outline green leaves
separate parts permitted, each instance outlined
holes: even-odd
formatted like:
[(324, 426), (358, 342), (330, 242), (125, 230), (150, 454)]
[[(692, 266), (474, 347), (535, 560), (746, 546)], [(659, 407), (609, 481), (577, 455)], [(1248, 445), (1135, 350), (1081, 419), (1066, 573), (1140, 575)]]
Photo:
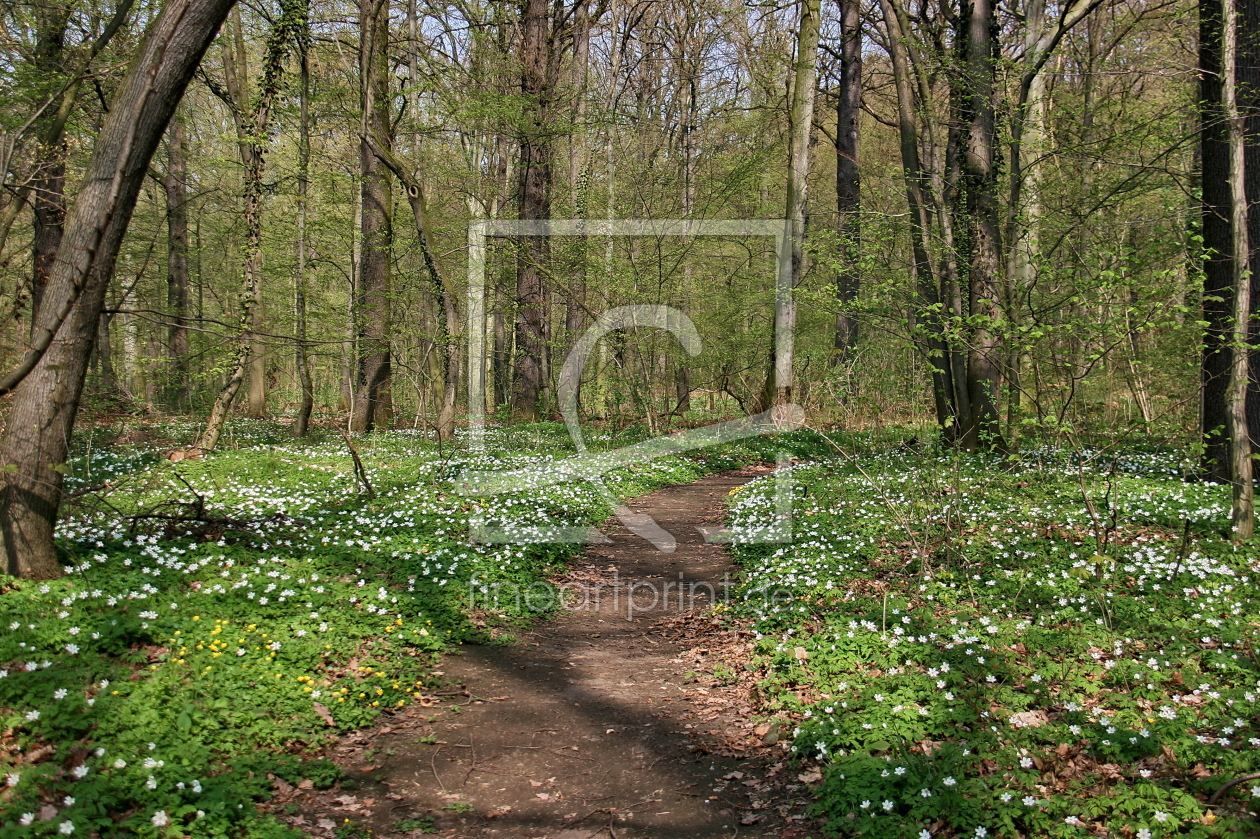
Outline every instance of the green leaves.
[[(743, 610), (761, 636), (757, 650), (769, 672), (760, 687), (769, 707), (795, 719), (794, 755), (825, 773), (814, 809), (838, 836), (916, 837), (921, 830), (956, 835), (1075, 837), (1090, 829), (1114, 833), (1203, 829), (1203, 835), (1244, 836), (1244, 822), (1221, 806), (1207, 813), (1203, 773), (1231, 777), (1260, 769), (1254, 748), (1260, 729), (1253, 713), (1260, 665), (1248, 651), (1256, 646), (1260, 576), (1216, 530), (1228, 514), (1227, 488), (1182, 481), (1182, 452), (1110, 451), (1107, 463), (1088, 452), (1024, 451), (1017, 461), (895, 450), (861, 454), (798, 469), (793, 476), (812, 488), (797, 512), (794, 544), (777, 551), (737, 548), (750, 581)], [(754, 482), (731, 505), (734, 524), (758, 512), (771, 487)], [(765, 589), (784, 590), (791, 608), (767, 609), (757, 597)], [(1185, 520), (1195, 522), (1195, 549), (1181, 556)], [(930, 580), (919, 572), (919, 551), (930, 551), (935, 565)], [(795, 665), (796, 646), (808, 649), (808, 670)]]

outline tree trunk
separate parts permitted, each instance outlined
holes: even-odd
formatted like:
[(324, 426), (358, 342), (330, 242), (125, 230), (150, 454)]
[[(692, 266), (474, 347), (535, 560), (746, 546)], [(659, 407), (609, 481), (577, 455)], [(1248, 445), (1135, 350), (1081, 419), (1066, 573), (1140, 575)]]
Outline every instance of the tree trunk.
[[(74, 90), (62, 99), (62, 107), (40, 118), (34, 175), (31, 185), (31, 203), (33, 210), (31, 325), (33, 330), (38, 315), (38, 311), (50, 278), (63, 233), (66, 214), (66, 154), (65, 127), (74, 99)], [(70, 11), (70, 6), (57, 3), (35, 3), (34, 7), (37, 24), (37, 38), (32, 62), (35, 72), (46, 79), (54, 79), (64, 74), (64, 43)], [(77, 81), (71, 81), (71, 88), (77, 88)]]
[(1235, 0), (1223, 0), (1221, 52), (1221, 109), (1227, 125), (1228, 161), (1228, 186), (1230, 206), (1232, 284), (1234, 289), (1231, 363), (1226, 395), (1226, 427), (1229, 440), (1232, 505), (1231, 520), (1234, 535), (1240, 539), (1250, 538), (1254, 533), (1255, 522), (1253, 473), (1246, 407), (1249, 375), (1250, 265), (1245, 154), (1246, 126), (1238, 108), (1237, 45), (1239, 29)]
[[(1021, 301), (1033, 288), (1036, 282), (1042, 210), (1041, 181), (1042, 166), (1037, 158), (1042, 153), (1045, 142), (1046, 78), (1035, 65), (1037, 41), (1045, 25), (1045, 0), (1028, 0), (1025, 11), (1025, 74), (1032, 73), (1017, 114), (1018, 129), (1011, 142), (1011, 197), (1007, 210), (1012, 223), (1008, 225), (1007, 243), (1011, 253), (1006, 296), (1006, 313), (1012, 324), (1010, 344), (1006, 358), (1007, 437), (1013, 449), (1018, 446), (1020, 404), (1022, 400), (1021, 366), (1024, 354), (1018, 327), (1023, 319)], [(1026, 152), (1032, 163), (1026, 169), (1022, 165)]]
[(372, 148), (373, 141), (389, 152), (392, 139), (390, 104), (390, 72), (388, 48), (389, 0), (360, 0), (360, 95), (362, 110), (362, 137), (360, 145), (361, 203), (362, 209), (361, 232), (362, 238), (357, 298), (360, 318), (357, 384), (350, 424), (351, 431), (362, 433), (377, 428), (388, 430), (393, 425), (391, 349), (392, 307), (391, 266), (393, 199), (391, 173)]
[(15, 390), (0, 455), (4, 465), (0, 498), (0, 528), (8, 573), (31, 578), (49, 578), (61, 575), (53, 538), (69, 442), (105, 296), (121, 243), (152, 157), (191, 76), (234, 0), (169, 0), (153, 22), (114, 99), (97, 139), (82, 187), (70, 213), (39, 317), (38, 329), (55, 333), (49, 346)]
[(510, 344), (510, 334), (508, 330), (504, 310), (506, 294), (499, 289), (491, 324), (493, 344), (493, 408), (487, 406), (487, 410), (496, 410), (510, 402), (511, 367), (512, 354)]
[[(1202, 356), (1202, 400), (1201, 423), (1205, 446), (1202, 466), (1206, 477), (1223, 482), (1229, 480), (1226, 393), (1232, 360), (1233, 286), (1231, 211), (1228, 174), (1229, 158), (1227, 123), (1221, 109), (1221, 64), (1222, 0), (1199, 0), (1200, 50), (1199, 64), (1200, 154), (1202, 173), (1202, 243), (1209, 256), (1204, 263), (1203, 319), (1206, 323)], [(1235, 0), (1238, 18), (1236, 99), (1250, 138), (1260, 134), (1260, 2), (1256, 0)], [(1260, 443), (1260, 360), (1253, 352), (1246, 408), (1252, 444)], [(1260, 143), (1245, 144), (1245, 182), (1249, 205), (1260, 202)], [(1255, 342), (1260, 323), (1260, 248), (1252, 253), (1250, 263), (1250, 337)], [(1248, 242), (1260, 242), (1260, 209), (1251, 209), (1248, 214)]]
[(899, 146), (908, 208), (913, 259), (912, 267), (918, 293), (917, 317), (921, 334), (920, 348), (929, 365), (933, 400), (937, 421), (943, 435), (949, 440), (957, 431), (959, 412), (950, 347), (945, 339), (940, 288), (928, 247), (928, 237), (931, 226), (930, 203), (924, 193), (930, 180), (924, 168), (919, 149), (921, 144), (917, 105), (907, 45), (905, 18), (895, 0), (880, 0), (886, 28), (897, 100)]
[(840, 8), (842, 32), (839, 87), (837, 103), (836, 160), (837, 232), (841, 250), (842, 265), (836, 279), (836, 291), (838, 308), (835, 325), (833, 364), (847, 366), (852, 363), (858, 336), (858, 323), (850, 310), (860, 290), (860, 262), (861, 240), (859, 152), (861, 103), (863, 97), (861, 10), (860, 0), (840, 0)]
[(456, 291), (441, 274), (436, 263), (435, 248), (422, 185), (407, 165), (374, 136), (370, 140), (373, 151), (380, 159), (402, 182), (412, 211), (426, 274), (435, 297), (441, 302), (442, 317), (438, 322), (438, 340), (445, 362), (442, 375), (443, 384), (437, 424), (438, 440), (447, 441), (454, 439), (454, 429), (460, 361), (456, 339), (459, 323)]
[[(524, 0), (522, 13), (521, 68), (521, 88), (525, 107), (520, 144), (520, 195), (519, 218), (525, 221), (546, 220), (551, 214), (552, 154), (551, 127), (548, 123), (552, 93), (548, 4), (545, 0)], [(544, 357), (547, 351), (549, 314), (543, 276), (550, 257), (550, 244), (547, 236), (527, 236), (519, 245), (517, 264), (517, 290), (516, 357), (510, 413), (518, 420), (533, 421), (539, 418), (539, 399), (544, 383)]]
[(283, 5), (283, 14), (273, 26), (262, 68), (257, 99), (249, 114), (239, 111), (244, 95), (242, 80), (245, 66), (238, 19), (235, 26), (238, 55), (234, 58), (225, 44), (225, 69), (228, 81), (229, 105), (233, 108), (244, 167), (244, 215), (245, 233), (243, 285), (239, 300), (239, 337), (229, 379), (216, 398), (197, 446), (208, 451), (215, 448), (228, 414), (246, 374), (250, 374), (250, 416), (261, 417), (265, 411), (264, 368), (260, 366), (262, 358), (258, 346), (259, 312), (262, 302), (263, 262), (262, 235), (262, 209), (264, 193), (265, 151), (272, 109), (279, 94), (284, 61), (295, 44), (293, 27), (305, 26), (306, 6), (299, 0), (290, 0)]
[[(268, 60), (287, 53), (287, 45), (278, 49), (273, 44), (264, 60), (263, 77), (259, 82), (259, 101), (251, 116), (245, 94), (248, 69), (242, 21), (237, 9), (231, 20), (231, 42), (225, 41), (225, 68), (235, 108), (237, 133), (245, 180), (245, 225), (246, 231), (244, 293), (250, 297), (248, 305), (242, 300), (242, 359), (237, 362), (247, 364), (248, 380), (246, 414), (253, 418), (265, 417), (267, 384), (265, 357), (259, 346), (263, 309), (263, 251), (261, 246), (263, 182), (265, 171), (264, 142), (275, 92), (268, 89), (266, 78), (269, 69), (280, 70), (278, 61), (273, 64)], [(229, 409), (236, 392), (234, 387), (227, 399)]]
[(118, 389), (118, 383), (113, 363), (110, 327), (113, 315), (103, 312), (99, 318), (98, 334), (94, 348), (94, 353), (98, 367), (98, 387), (101, 392), (108, 395), (114, 395)]
[(295, 365), (300, 391), (298, 409), (293, 427), (294, 436), (301, 437), (307, 436), (314, 401), (312, 377), (307, 346), (307, 271), (308, 251), (306, 226), (307, 222), (310, 157), (310, 128), (309, 107), (310, 81), (308, 51), (304, 40), (300, 53), (300, 79), (297, 226), (297, 257), (294, 304), (296, 340), (295, 345)]
[(168, 157), (167, 170), (162, 179), (166, 199), (168, 240), (167, 259), (167, 307), (170, 320), (167, 329), (166, 353), (168, 362), (166, 374), (166, 405), (177, 411), (186, 411), (189, 406), (188, 364), (189, 336), (187, 321), (189, 288), (189, 268), (188, 263), (189, 241), (187, 198), (187, 156), (184, 121), (178, 111), (171, 121), (168, 132)]
[(351, 260), (347, 293), (344, 326), (344, 339), (342, 343), (339, 408), (349, 413), (353, 413), (357, 377), (359, 322), (357, 306), (359, 283), (359, 273), (362, 263), (362, 250), (359, 232), (362, 226), (362, 201), (357, 199), (354, 203), (354, 217), (349, 231)]
[[(586, 122), (586, 100), (589, 71), (590, 18), (588, 0), (579, 0), (575, 9), (574, 48), (571, 80), (573, 120), (575, 128), (570, 141), (568, 174), (570, 196), (573, 203), (575, 219), (587, 217), (591, 156), (589, 144), (589, 132)], [(559, 348), (566, 352), (578, 338), (586, 322), (587, 260), (588, 239), (584, 235), (572, 239), (572, 257), (569, 293), (565, 311), (565, 333), (567, 345)]]
[[(805, 245), (812, 128), (817, 85), (817, 57), (821, 15), (820, 0), (801, 0), (796, 55), (789, 116), (790, 147), (786, 218), (790, 226), (791, 288), (798, 287), (807, 269)], [(776, 294), (775, 337), (772, 359), (773, 398), (765, 401), (768, 405), (783, 405), (792, 402), (794, 354), (791, 350), (796, 317), (795, 302)]]
[(1002, 360), (998, 334), (1001, 318), (998, 296), (1000, 284), (1000, 218), (997, 198), (996, 141), (994, 98), (998, 54), (996, 43), (996, 11), (992, 0), (967, 0), (965, 15), (960, 16), (960, 35), (965, 36), (965, 57), (961, 71), (960, 110), (966, 129), (965, 145), (961, 161), (960, 202), (966, 222), (959, 263), (967, 268), (968, 309), (970, 321), (966, 387), (970, 411), (969, 420), (961, 430), (961, 445), (970, 450), (1002, 447), (997, 406)]

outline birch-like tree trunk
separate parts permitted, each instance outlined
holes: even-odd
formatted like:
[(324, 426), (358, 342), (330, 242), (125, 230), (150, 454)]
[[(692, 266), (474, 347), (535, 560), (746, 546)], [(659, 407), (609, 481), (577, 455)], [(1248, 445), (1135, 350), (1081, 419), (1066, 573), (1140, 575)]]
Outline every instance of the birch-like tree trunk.
[[(789, 120), (789, 173), (785, 219), (790, 227), (791, 283), (793, 288), (798, 286), (808, 267), (805, 246), (808, 199), (808, 179), (810, 168), (810, 146), (817, 86), (817, 58), (821, 18), (820, 0), (801, 0), (795, 63), (791, 94)], [(765, 400), (768, 404), (783, 405), (792, 401), (794, 355), (790, 336), (795, 328), (796, 312), (795, 301), (776, 294), (774, 350), (772, 360), (773, 380), (772, 398)], [(778, 340), (786, 336), (787, 344), (782, 346)]]
[(1234, 535), (1241, 540), (1254, 535), (1255, 523), (1252, 451), (1246, 408), (1250, 362), (1249, 328), (1251, 301), (1250, 276), (1250, 257), (1245, 153), (1246, 127), (1238, 105), (1237, 67), (1238, 15), (1235, 0), (1223, 0), (1221, 55), (1221, 101), (1228, 134), (1228, 180), (1230, 201), (1231, 255), (1234, 293), (1233, 310), (1232, 355), (1226, 398), (1226, 428), (1229, 441), (1232, 499), (1231, 522)]

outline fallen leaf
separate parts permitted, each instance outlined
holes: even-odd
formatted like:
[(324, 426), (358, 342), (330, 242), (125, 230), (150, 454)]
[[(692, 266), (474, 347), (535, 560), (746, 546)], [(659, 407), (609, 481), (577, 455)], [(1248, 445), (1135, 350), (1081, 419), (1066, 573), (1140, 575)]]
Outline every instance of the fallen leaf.
[(329, 726), (336, 726), (336, 723), (329, 710), (325, 705), (315, 702), (313, 704), (313, 708), (316, 714)]
[(1048, 715), (1045, 711), (1039, 710), (1032, 710), (1011, 714), (1010, 721), (1013, 726), (1021, 728), (1038, 728), (1046, 725), (1049, 721)]

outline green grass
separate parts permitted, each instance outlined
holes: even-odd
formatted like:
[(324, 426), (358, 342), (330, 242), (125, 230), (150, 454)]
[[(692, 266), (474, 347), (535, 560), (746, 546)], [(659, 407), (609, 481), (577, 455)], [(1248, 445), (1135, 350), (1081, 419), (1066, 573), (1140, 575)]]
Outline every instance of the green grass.
[[(833, 835), (885, 837), (1255, 837), (1260, 781), (1238, 785), (1210, 808), (1206, 800), (1230, 780), (1260, 770), (1260, 661), (1255, 653), (1260, 616), (1257, 546), (1227, 541), (1229, 491), (1221, 486), (1183, 481), (1184, 464), (1169, 453), (1031, 452), (1021, 462), (899, 451), (831, 458), (792, 470), (798, 498), (792, 543), (779, 546), (741, 546), (737, 552), (746, 576), (738, 609), (754, 626), (768, 712), (795, 722), (792, 754), (823, 771), (815, 809)], [(730, 523), (751, 527), (768, 520), (773, 488), (764, 478), (735, 494)]]
[[(77, 494), (58, 533), (69, 574), (49, 584), (0, 580), (0, 837), (59, 835), (280, 837), (290, 832), (254, 807), (273, 788), (269, 775), (328, 787), (339, 779), (336, 767), (317, 758), (332, 738), (422, 697), (432, 685), (435, 658), (452, 643), (481, 639), (541, 616), (528, 601), (486, 604), (470, 615), (468, 594), (498, 585), (536, 586), (573, 555), (576, 545), (523, 541), (511, 544), (472, 544), (467, 537), (474, 517), (525, 535), (538, 525), (596, 525), (610, 513), (608, 501), (581, 482), (480, 500), (460, 493), (461, 477), (477, 469), (548, 468), (572, 451), (563, 425), (545, 424), (496, 430), (483, 454), (436, 444), (419, 433), (372, 434), (356, 442), (377, 497), (370, 500), (357, 483), (340, 437), (295, 444), (275, 423), (233, 421), (225, 438), (235, 444), (202, 460), (173, 464), (161, 458), (159, 444), (103, 448), (91, 435), (71, 465), (68, 487)], [(818, 451), (818, 438), (799, 434), (618, 468), (605, 477), (611, 492), (624, 498), (768, 456), (782, 446), (804, 456)], [(165, 427), (153, 435), (162, 440), (186, 439), (192, 427)], [(606, 435), (605, 446), (628, 442)], [(193, 513), (203, 521), (176, 521)]]

